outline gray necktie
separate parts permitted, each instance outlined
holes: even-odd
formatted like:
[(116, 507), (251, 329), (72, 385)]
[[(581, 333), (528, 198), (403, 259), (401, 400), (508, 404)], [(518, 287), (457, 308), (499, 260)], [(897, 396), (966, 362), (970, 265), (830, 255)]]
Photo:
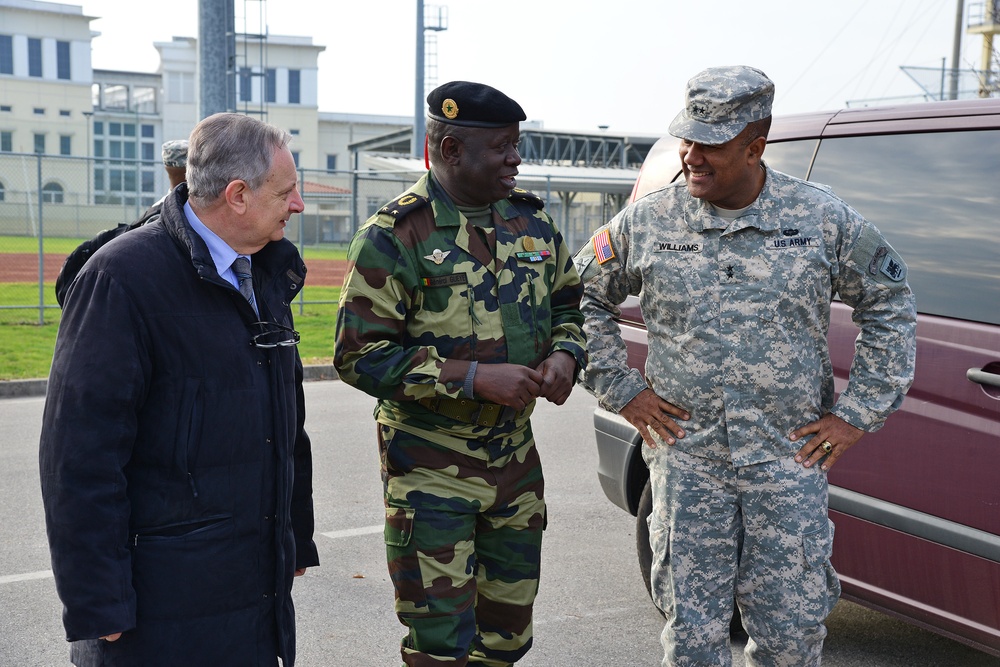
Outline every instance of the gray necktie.
[(232, 269), (238, 280), (238, 287), (240, 292), (253, 307), (255, 303), (254, 297), (250, 262), (248, 258), (240, 256), (232, 263)]

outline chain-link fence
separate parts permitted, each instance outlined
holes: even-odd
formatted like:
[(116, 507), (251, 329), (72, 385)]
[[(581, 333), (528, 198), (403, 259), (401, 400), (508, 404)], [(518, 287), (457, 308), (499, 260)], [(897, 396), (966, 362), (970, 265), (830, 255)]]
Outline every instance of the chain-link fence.
[[(136, 219), (170, 187), (161, 163), (153, 160), (86, 158), (0, 152), (0, 316), (16, 311), (19, 321), (53, 319), (58, 311), (53, 285), (66, 256), (76, 245), (101, 231)], [(415, 179), (413, 174), (378, 171), (328, 171), (300, 169), (300, 189), (307, 209), (289, 221), (285, 237), (297, 245), (311, 270), (309, 280), (299, 299), (299, 309), (314, 303), (331, 303), (329, 299), (311, 297), (310, 286), (317, 286), (312, 267), (332, 262), (330, 250), (345, 249), (356, 229), (380, 207), (405, 190)], [(598, 226), (611, 217), (624, 203), (622, 196), (588, 192), (582, 180), (578, 192), (555, 192), (549, 187), (538, 192), (571, 248), (580, 247)], [(343, 274), (317, 270), (317, 277), (326, 276), (328, 286), (338, 286)]]

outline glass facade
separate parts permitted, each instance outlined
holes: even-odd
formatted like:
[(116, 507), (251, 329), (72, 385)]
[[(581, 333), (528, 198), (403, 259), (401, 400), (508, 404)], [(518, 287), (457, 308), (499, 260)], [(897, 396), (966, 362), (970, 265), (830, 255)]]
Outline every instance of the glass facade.
[(149, 207), (159, 198), (156, 191), (156, 175), (162, 166), (157, 157), (154, 124), (134, 121), (120, 120), (94, 123), (93, 156), (95, 160), (93, 171), (94, 203)]

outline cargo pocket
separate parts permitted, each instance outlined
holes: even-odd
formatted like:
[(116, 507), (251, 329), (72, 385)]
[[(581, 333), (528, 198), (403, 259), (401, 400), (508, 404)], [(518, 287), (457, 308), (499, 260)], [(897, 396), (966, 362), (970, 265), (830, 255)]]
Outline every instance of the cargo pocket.
[(395, 589), (396, 599), (396, 610), (399, 615), (424, 613), (427, 608), (426, 599), (419, 558), (413, 538), (413, 525), (416, 510), (408, 508), (387, 507), (384, 531), (388, 568)]
[(818, 530), (802, 535), (804, 563), (802, 595), (803, 599), (799, 622), (800, 626), (807, 627), (821, 622), (828, 616), (839, 598), (841, 589), (839, 580), (831, 563), (834, 524), (827, 519), (826, 525)]
[(649, 574), (650, 593), (653, 601), (657, 608), (668, 618), (672, 617), (674, 613), (674, 599), (670, 592), (673, 588), (670, 566), (670, 548), (671, 528), (664, 522), (655, 522), (652, 514), (646, 519), (649, 527), (649, 539), (651, 554), (651, 560)]

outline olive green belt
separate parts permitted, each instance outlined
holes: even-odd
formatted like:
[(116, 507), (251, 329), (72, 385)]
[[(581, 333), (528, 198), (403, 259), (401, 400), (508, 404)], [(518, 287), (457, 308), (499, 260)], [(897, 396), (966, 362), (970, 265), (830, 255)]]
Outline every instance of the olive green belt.
[(418, 399), (418, 403), (435, 413), (464, 423), (475, 424), (480, 426), (491, 427), (512, 421), (518, 418), (523, 412), (510, 407), (490, 402), (470, 399), (456, 399), (444, 397)]

